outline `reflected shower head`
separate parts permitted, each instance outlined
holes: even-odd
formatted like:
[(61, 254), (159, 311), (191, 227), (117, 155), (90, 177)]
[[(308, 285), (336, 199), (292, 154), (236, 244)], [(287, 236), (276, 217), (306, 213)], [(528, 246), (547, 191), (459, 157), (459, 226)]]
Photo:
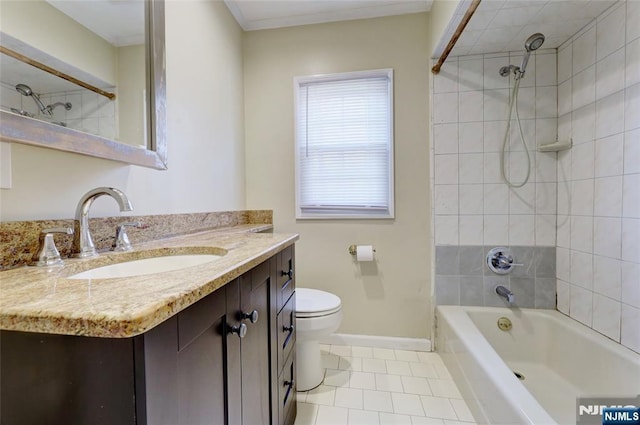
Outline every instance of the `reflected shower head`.
[(52, 115), (50, 109), (49, 111), (41, 101), (36, 93), (34, 93), (30, 87), (24, 84), (17, 84), (15, 87), (18, 92), (24, 96), (32, 97), (34, 101), (37, 105), (41, 113), (45, 113), (50, 116)]
[(536, 50), (541, 47), (545, 39), (544, 35), (540, 33), (535, 33), (526, 40), (525, 45), (526, 52), (523, 58), (520, 68), (520, 78), (523, 78), (526, 68), (531, 52)]

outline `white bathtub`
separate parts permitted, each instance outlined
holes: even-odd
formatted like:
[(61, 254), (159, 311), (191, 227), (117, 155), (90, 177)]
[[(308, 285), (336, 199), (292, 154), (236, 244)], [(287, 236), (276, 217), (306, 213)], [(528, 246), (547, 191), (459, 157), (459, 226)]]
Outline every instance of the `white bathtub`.
[[(618, 344), (556, 311), (544, 310), (478, 307), (438, 306), (436, 310), (436, 347), (455, 379), (477, 422), (481, 424), (576, 424), (576, 398), (582, 396), (634, 397), (640, 393), (640, 355)], [(501, 316), (512, 320), (513, 328), (505, 332), (498, 328), (497, 321)], [(525, 376), (523, 381), (515, 377), (514, 370)]]

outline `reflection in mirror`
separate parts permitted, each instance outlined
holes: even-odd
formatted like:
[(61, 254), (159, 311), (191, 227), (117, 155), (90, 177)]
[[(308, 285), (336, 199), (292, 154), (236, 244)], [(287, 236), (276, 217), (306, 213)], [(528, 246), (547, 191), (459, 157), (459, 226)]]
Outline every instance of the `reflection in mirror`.
[(84, 1), (37, 0), (25, 2), (3, 2), (0, 31), (1, 52), (0, 61), (0, 106), (2, 117), (1, 140), (25, 143), (107, 158), (162, 169), (166, 168), (166, 148), (164, 138), (164, 2), (138, 0), (119, 2), (106, 0)]

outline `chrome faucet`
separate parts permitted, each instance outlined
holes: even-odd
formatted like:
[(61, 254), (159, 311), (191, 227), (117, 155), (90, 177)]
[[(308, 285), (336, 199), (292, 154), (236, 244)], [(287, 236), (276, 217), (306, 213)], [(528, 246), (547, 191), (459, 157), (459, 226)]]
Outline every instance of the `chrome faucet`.
[(514, 304), (515, 299), (514, 295), (511, 290), (501, 285), (500, 285), (495, 288), (495, 292), (500, 296), (505, 298), (509, 304), (510, 305)]
[(122, 212), (134, 210), (131, 203), (123, 192), (115, 188), (103, 187), (99, 187), (88, 192), (81, 198), (77, 206), (74, 224), (73, 256), (79, 258), (87, 258), (97, 255), (95, 247), (90, 233), (88, 217), (89, 211), (92, 204), (95, 199), (103, 195), (108, 195), (115, 199), (119, 206)]

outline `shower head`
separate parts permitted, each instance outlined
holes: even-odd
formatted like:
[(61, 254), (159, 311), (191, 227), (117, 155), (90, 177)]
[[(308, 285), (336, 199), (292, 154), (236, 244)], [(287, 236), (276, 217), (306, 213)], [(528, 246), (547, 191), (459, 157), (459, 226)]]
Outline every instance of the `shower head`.
[(539, 33), (535, 33), (528, 38), (525, 43), (525, 49), (529, 52), (534, 51), (541, 47), (541, 46), (545, 40), (545, 36), (543, 34)]
[(24, 84), (17, 84), (15, 87), (18, 92), (24, 96), (32, 97), (34, 101), (37, 105), (41, 113), (45, 113), (50, 116), (52, 115), (50, 110), (43, 104), (36, 93), (34, 93), (30, 87)]
[(520, 68), (520, 78), (523, 78), (526, 68), (531, 52), (536, 50), (541, 47), (545, 39), (544, 35), (540, 33), (535, 33), (528, 38), (525, 43), (525, 47), (526, 51), (525, 55), (523, 57), (522, 62)]

